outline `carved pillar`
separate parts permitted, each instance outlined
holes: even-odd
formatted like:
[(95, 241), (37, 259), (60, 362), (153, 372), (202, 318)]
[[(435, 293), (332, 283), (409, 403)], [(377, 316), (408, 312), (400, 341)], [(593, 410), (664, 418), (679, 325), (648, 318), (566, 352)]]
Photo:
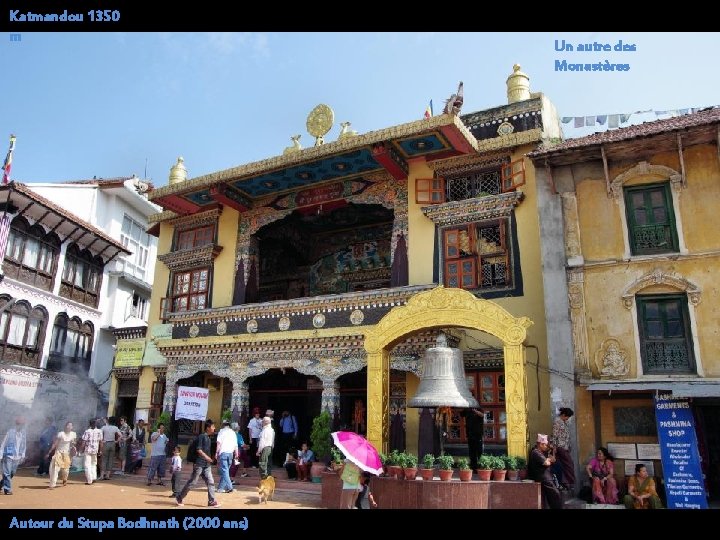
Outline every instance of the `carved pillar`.
[(584, 270), (581, 268), (567, 270), (568, 282), (568, 291), (572, 329), (572, 336), (574, 351), (576, 368), (581, 372), (589, 373), (590, 369), (588, 346), (587, 326), (586, 321), (584, 298)]
[(233, 410), (237, 409), (239, 415), (246, 414), (248, 413), (249, 405), (249, 387), (247, 382), (245, 379), (237, 378), (232, 378), (231, 381), (233, 386), (231, 400)]
[(167, 368), (166, 377), (165, 394), (163, 400), (163, 410), (169, 412), (174, 418), (174, 411), (177, 395), (177, 388), (178, 374), (175, 366), (171, 364)]
[(575, 192), (561, 192), (564, 227), (565, 252), (569, 267), (583, 265), (584, 261), (581, 248), (580, 236), (579, 219), (577, 208), (577, 200)]
[(337, 408), (339, 411), (340, 404), (339, 385), (336, 379), (322, 379), (323, 387), (321, 398), (321, 411), (328, 411), (332, 418)]
[(504, 347), (504, 364), (506, 388), (507, 438), (508, 455), (526, 456), (528, 447), (528, 417), (526, 396), (527, 392), (525, 373), (523, 365), (524, 349), (522, 343), (514, 343), (506, 341)]
[[(394, 215), (392, 235), (391, 238), (391, 261), (395, 261), (395, 252), (398, 240), (401, 235), (405, 238), (406, 245), (408, 241), (408, 211), (407, 190), (395, 188), (394, 182), (390, 181), (387, 187), (388, 189), (387, 196), (394, 196), (392, 203), (392, 207)], [(383, 206), (390, 207), (386, 204)]]
[(380, 451), (386, 454), (389, 450), (389, 400), (390, 358), (389, 351), (382, 349), (367, 353), (367, 439)]

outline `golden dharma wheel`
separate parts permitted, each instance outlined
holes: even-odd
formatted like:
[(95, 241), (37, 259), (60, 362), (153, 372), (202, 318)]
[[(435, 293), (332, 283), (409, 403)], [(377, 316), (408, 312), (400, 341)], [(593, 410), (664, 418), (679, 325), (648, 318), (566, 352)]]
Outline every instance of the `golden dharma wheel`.
[(332, 128), (334, 120), (334, 112), (330, 107), (324, 104), (319, 104), (308, 115), (306, 123), (307, 130), (309, 134), (317, 138), (323, 137)]

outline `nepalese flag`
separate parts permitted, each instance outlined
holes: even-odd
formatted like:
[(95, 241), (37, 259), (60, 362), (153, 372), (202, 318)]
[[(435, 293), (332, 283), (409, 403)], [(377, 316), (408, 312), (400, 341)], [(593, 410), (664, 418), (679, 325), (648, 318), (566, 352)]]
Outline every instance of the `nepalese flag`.
[(10, 137), (10, 145), (3, 167), (3, 184), (9, 183), (10, 179), (10, 174), (12, 162), (12, 156), (14, 151), (16, 138), (13, 134)]
[(426, 119), (432, 117), (433, 115), (433, 104), (431, 99), (425, 111), (424, 116)]

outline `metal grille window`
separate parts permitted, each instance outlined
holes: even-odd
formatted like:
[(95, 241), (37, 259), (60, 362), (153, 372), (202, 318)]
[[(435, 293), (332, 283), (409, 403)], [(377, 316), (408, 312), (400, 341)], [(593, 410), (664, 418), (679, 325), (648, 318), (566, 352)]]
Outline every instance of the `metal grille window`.
[(637, 303), (640, 328), (640, 343), (644, 374), (687, 373), (695, 373), (695, 367), (687, 304), (687, 297), (683, 295), (659, 295), (655, 296), (637, 296)]
[(637, 186), (625, 188), (625, 198), (626, 210), (629, 232), (629, 241), (632, 255), (643, 255), (673, 252), (679, 252), (678, 241), (669, 183)]
[(500, 169), (487, 171), (475, 172), (461, 176), (446, 178), (446, 201), (455, 201), (462, 200), (489, 195), (496, 195), (501, 193), (501, 174)]

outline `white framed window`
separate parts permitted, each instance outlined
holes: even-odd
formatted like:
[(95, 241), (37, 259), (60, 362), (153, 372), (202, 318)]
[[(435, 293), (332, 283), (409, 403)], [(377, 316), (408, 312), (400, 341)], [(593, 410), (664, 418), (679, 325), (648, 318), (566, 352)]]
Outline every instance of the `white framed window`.
[(143, 320), (147, 320), (148, 309), (149, 305), (149, 300), (141, 296), (134, 292), (132, 302), (132, 310), (131, 314), (138, 318)]
[(123, 260), (123, 270), (128, 274), (143, 280), (147, 282), (147, 270), (149, 250), (153, 240), (142, 225), (127, 215), (124, 215), (121, 233), (121, 243), (133, 253), (125, 256)]

